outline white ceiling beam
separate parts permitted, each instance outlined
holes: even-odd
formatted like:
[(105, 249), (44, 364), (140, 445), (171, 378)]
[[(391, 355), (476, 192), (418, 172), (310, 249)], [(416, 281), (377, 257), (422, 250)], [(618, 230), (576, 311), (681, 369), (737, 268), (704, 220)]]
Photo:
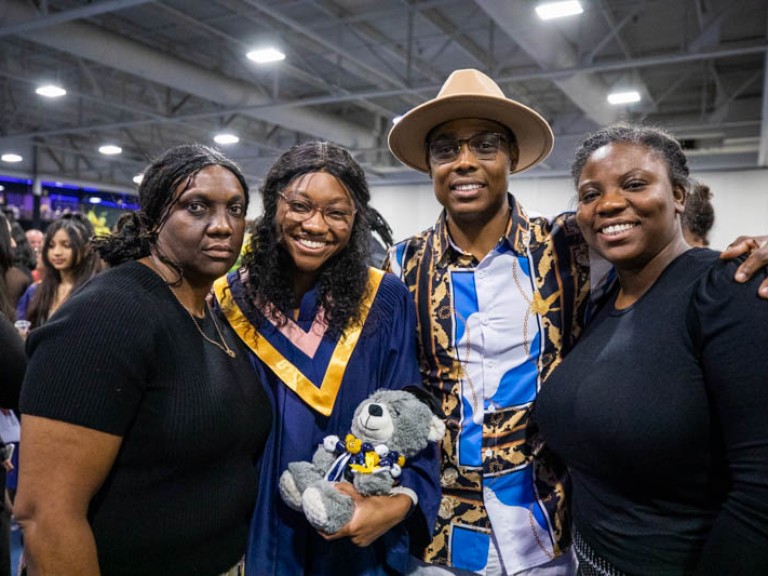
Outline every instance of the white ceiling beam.
[[(542, 34), (543, 23), (536, 17), (532, 4), (521, 2), (511, 2), (507, 0), (474, 0), (498, 26), (504, 32), (544, 70), (551, 71), (566, 68), (576, 68), (579, 64), (579, 57), (571, 43), (553, 27)], [(578, 72), (565, 77), (553, 79), (553, 83), (591, 120), (598, 125), (606, 125), (618, 119), (619, 111), (605, 101), (610, 88), (599, 78), (592, 74)]]
[[(261, 93), (257, 86), (207, 70), (173, 55), (154, 49), (125, 37), (106, 32), (96, 26), (81, 22), (69, 22), (22, 34), (28, 40), (78, 56), (133, 75), (140, 79), (145, 79), (183, 91), (228, 107), (253, 108), (243, 114), (319, 138), (327, 139), (351, 148), (367, 148), (375, 145), (375, 137), (372, 131), (311, 109), (292, 108), (287, 111), (272, 107), (266, 112), (257, 107), (272, 103), (271, 99)], [(28, 20), (37, 14), (27, 3), (17, 0), (5, 0), (4, 22), (10, 23)]]
[[(83, 19), (148, 3), (155, 0), (107, 0), (99, 3), (73, 9), (65, 10), (51, 14), (46, 12), (42, 15), (36, 15), (24, 21), (0, 28), (0, 37), (15, 35), (47, 28), (59, 24), (79, 19)], [(0, 21), (5, 20), (5, 14), (0, 9)]]
[[(240, 114), (244, 115), (257, 109), (264, 115), (272, 116), (273, 111), (294, 109), (331, 103), (388, 97), (403, 96), (407, 94), (418, 95), (424, 100), (440, 90), (441, 84), (429, 84), (411, 88), (400, 88), (385, 90), (374, 90), (269, 103), (247, 106), (231, 106), (224, 110), (209, 111), (157, 118), (138, 119), (57, 129), (39, 130), (29, 133), (14, 134), (10, 137), (0, 138), (0, 144), (12, 139), (36, 136), (52, 136), (70, 133), (86, 133), (94, 131), (144, 125), (178, 124), (220, 116), (224, 114)], [(498, 83), (512, 83), (538, 79), (554, 79), (563, 78), (581, 72), (607, 72), (632, 68), (656, 67), (754, 54), (764, 54), (768, 48), (766, 44), (735, 48), (721, 49), (682, 55), (677, 53), (595, 64), (568, 69), (546, 71), (542, 70), (516, 73), (494, 78)]]

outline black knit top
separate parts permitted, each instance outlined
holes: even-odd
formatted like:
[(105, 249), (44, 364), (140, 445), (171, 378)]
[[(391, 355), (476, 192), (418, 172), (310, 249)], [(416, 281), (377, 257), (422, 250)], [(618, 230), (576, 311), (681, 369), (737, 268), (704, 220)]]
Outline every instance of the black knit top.
[(717, 252), (693, 248), (676, 258), (642, 297), (627, 309), (615, 309), (615, 289), (575, 348), (545, 382), (537, 402), (537, 420), (549, 445), (566, 461), (572, 473), (574, 522), (583, 539), (598, 555), (626, 574), (648, 576), (748, 576), (768, 575), (768, 304), (757, 296), (758, 277), (743, 285), (732, 280), (739, 261), (719, 262)]
[[(21, 413), (58, 420), (121, 436), (123, 443), (109, 476), (91, 502), (89, 517), (94, 533), (102, 575), (216, 575), (234, 565), (243, 554), (257, 487), (253, 459), (262, 449), (272, 421), (269, 403), (240, 343), (221, 318), (217, 322), (229, 346), (238, 352), (234, 360), (202, 338), (190, 317), (158, 275), (140, 263), (131, 262), (107, 271), (88, 282), (61, 307), (48, 323), (31, 333), (28, 343), (29, 365), (21, 396)], [(211, 340), (219, 339), (209, 314), (199, 323)]]

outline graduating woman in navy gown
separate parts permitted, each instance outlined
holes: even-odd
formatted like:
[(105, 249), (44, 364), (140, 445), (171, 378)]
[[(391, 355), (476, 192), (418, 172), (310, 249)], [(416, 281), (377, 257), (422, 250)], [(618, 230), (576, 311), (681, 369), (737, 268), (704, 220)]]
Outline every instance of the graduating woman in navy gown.
[(251, 350), (253, 363), (268, 386), (276, 415), (270, 440), (260, 464), (261, 482), (245, 569), (248, 575), (339, 574), (396, 574), (405, 571), (409, 548), (428, 542), (437, 511), (439, 489), (436, 450), (430, 449), (404, 466), (399, 494), (361, 498), (347, 483), (338, 486), (355, 498), (356, 511), (351, 522), (334, 535), (318, 534), (302, 515), (281, 502), (277, 480), (291, 461), (308, 460), (326, 435), (344, 435), (349, 429), (355, 407), (375, 389), (421, 385), (416, 355), (414, 304), (405, 286), (394, 276), (367, 266), (370, 225), (379, 216), (368, 204), (370, 197), (363, 170), (345, 149), (325, 142), (309, 142), (288, 150), (271, 168), (262, 187), (264, 216), (256, 226), (242, 269), (215, 283), (216, 298), (231, 325)]

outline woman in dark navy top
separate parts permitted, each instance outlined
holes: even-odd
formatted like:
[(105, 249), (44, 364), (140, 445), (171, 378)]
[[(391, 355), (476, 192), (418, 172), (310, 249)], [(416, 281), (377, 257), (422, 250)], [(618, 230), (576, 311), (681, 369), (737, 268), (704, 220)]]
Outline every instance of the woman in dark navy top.
[(720, 262), (717, 252), (688, 246), (682, 236), (680, 220), (689, 183), (687, 161), (677, 141), (661, 130), (620, 124), (600, 131), (587, 139), (578, 152), (573, 171), (579, 194), (577, 220), (589, 245), (614, 265), (618, 281), (602, 302), (581, 341), (547, 381), (538, 400), (537, 418), (547, 442), (569, 465), (573, 482), (574, 543), (583, 575), (768, 575), (768, 307), (755, 293), (761, 277), (742, 285), (732, 281), (738, 262)]

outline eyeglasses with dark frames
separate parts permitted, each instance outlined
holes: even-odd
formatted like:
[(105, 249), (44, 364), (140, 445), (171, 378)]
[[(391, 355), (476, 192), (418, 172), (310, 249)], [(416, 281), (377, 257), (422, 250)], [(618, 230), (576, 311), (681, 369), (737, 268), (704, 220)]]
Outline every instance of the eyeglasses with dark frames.
[(441, 137), (429, 143), (429, 153), (432, 161), (439, 164), (452, 162), (456, 160), (460, 153), (462, 144), (466, 143), (469, 149), (478, 160), (494, 160), (499, 152), (502, 142), (507, 143), (508, 139), (507, 136), (501, 133), (480, 133), (466, 139), (459, 139), (451, 137)]
[(311, 218), (316, 212), (320, 212), (323, 219), (330, 229), (341, 230), (351, 228), (357, 209), (344, 209), (333, 206), (320, 207), (308, 201), (288, 198), (282, 191), (277, 194), (285, 202), (287, 209), (287, 215), (292, 219), (298, 222), (303, 222)]

